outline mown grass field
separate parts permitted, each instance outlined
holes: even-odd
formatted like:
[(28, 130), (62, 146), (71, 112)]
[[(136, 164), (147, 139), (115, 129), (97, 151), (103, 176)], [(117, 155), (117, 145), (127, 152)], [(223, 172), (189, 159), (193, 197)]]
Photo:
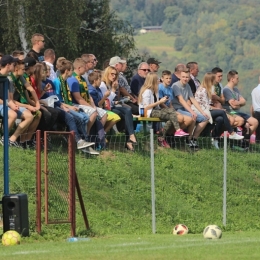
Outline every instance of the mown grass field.
[(142, 51), (143, 50), (148, 48), (149, 52), (156, 53), (160, 55), (162, 52), (166, 52), (169, 56), (173, 56), (178, 55), (180, 56), (181, 52), (175, 52), (174, 45), (175, 37), (171, 35), (169, 35), (162, 31), (157, 31), (159, 32), (152, 32), (144, 34), (140, 34), (135, 36), (135, 40), (137, 48)]
[(44, 259), (56, 260), (63, 259), (94, 259), (110, 260), (123, 259), (150, 259), (155, 259), (196, 260), (251, 260), (260, 258), (260, 232), (238, 232), (234, 233), (224, 233), (222, 239), (216, 240), (207, 240), (203, 238), (201, 234), (181, 236), (167, 235), (116, 235), (103, 237), (93, 238), (89, 241), (75, 242), (70, 243), (65, 241), (56, 242), (52, 241), (48, 242), (44, 242), (28, 243), (24, 240), (19, 246), (8, 247), (0, 246), (0, 255), (1, 259), (39, 260)]

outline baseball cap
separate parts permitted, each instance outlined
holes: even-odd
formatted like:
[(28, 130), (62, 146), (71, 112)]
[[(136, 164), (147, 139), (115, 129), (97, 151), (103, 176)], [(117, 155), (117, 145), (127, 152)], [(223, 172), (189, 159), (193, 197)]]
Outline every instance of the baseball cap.
[(1, 61), (1, 66), (7, 66), (5, 65), (9, 64), (19, 61), (19, 59), (17, 58), (15, 58), (10, 55), (5, 55), (1, 58), (0, 63)]
[(115, 56), (111, 58), (109, 64), (110, 66), (114, 66), (119, 63), (126, 63), (126, 60), (122, 60), (119, 56)]
[(28, 68), (33, 66), (37, 63), (35, 59), (31, 57), (26, 57), (24, 60), (25, 68)]
[(158, 64), (162, 63), (154, 58), (149, 58), (147, 61), (148, 64), (155, 64), (160, 65)]

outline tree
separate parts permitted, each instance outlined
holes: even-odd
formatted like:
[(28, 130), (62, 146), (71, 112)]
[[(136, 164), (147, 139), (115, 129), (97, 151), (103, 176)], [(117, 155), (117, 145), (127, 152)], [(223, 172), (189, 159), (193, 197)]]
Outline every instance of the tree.
[(182, 50), (184, 46), (183, 47), (184, 43), (181, 37), (177, 37), (175, 40), (174, 45), (174, 49), (175, 47), (176, 51), (181, 51)]
[(29, 49), (30, 38), (32, 34), (37, 32), (45, 35), (46, 48), (53, 48), (58, 56), (63, 56), (69, 59), (73, 59), (80, 56), (83, 53), (94, 53), (101, 63), (106, 59), (114, 55), (121, 55), (128, 56), (133, 48), (134, 50), (133, 29), (128, 23), (121, 20), (109, 9), (109, 0), (60, 0), (50, 1), (46, 4), (45, 0), (8, 0), (8, 4), (1, 8), (0, 13), (1, 17), (7, 16), (6, 22), (0, 24), (0, 30), (3, 30), (1, 47), (7, 54), (18, 48)]

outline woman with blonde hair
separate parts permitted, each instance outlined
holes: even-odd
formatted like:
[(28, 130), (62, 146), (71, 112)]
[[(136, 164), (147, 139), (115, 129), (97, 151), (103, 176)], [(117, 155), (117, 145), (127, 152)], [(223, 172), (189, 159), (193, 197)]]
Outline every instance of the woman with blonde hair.
[(165, 141), (166, 134), (171, 132), (173, 127), (176, 129), (175, 136), (185, 136), (190, 135), (183, 131), (180, 127), (178, 120), (176, 111), (172, 108), (160, 108), (160, 104), (164, 103), (168, 100), (167, 96), (162, 97), (159, 101), (158, 94), (158, 78), (156, 73), (149, 72), (146, 77), (144, 84), (141, 88), (139, 93), (138, 100), (138, 104), (143, 105), (145, 112), (146, 117), (155, 117), (166, 122), (166, 123), (163, 129), (162, 136), (158, 137), (158, 141), (162, 147), (170, 148), (170, 145)]
[(224, 109), (220, 109), (211, 105), (211, 98), (213, 90), (213, 86), (215, 79), (215, 74), (209, 72), (204, 75), (204, 77), (200, 86), (197, 90), (195, 94), (195, 98), (203, 110), (208, 110), (210, 113), (212, 118), (215, 123), (215, 128), (213, 132), (213, 137), (214, 139), (213, 144), (215, 148), (219, 149), (218, 144), (219, 139), (222, 133), (222, 128), (223, 124), (229, 133), (229, 137), (230, 139), (239, 140), (243, 139), (244, 137), (237, 134), (234, 130), (231, 125), (228, 117)]
[(124, 119), (125, 123), (125, 128), (127, 139), (125, 146), (128, 150), (134, 151), (133, 145), (137, 144), (136, 138), (134, 134), (133, 118), (132, 115), (131, 108), (125, 107), (119, 104), (119, 102), (115, 100), (117, 96), (119, 90), (118, 89), (118, 79), (119, 73), (114, 67), (110, 66), (108, 66), (105, 70), (102, 77), (102, 81), (100, 87), (99, 87), (104, 97), (107, 97), (106, 103), (108, 103), (106, 107), (104, 108), (110, 110), (120, 116), (121, 119)]

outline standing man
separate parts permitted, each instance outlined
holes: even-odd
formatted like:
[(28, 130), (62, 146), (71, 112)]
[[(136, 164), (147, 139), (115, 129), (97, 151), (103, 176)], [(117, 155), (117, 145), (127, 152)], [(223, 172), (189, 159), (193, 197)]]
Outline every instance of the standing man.
[(53, 81), (53, 80), (58, 77), (57, 76), (54, 70), (54, 65), (53, 65), (55, 61), (56, 57), (55, 58), (55, 53), (53, 49), (46, 49), (44, 52), (44, 61), (50, 68), (50, 76), (47, 78)]
[(150, 73), (150, 68), (148, 64), (149, 63), (143, 62), (138, 65), (137, 75), (136, 73), (133, 77), (132, 77), (130, 85), (131, 91), (135, 98), (137, 99), (138, 97), (139, 92), (144, 83), (146, 77), (148, 73), (149, 71)]
[(38, 57), (38, 61), (40, 62), (44, 61), (44, 55), (42, 51), (44, 49), (45, 43), (44, 36), (42, 34), (37, 33), (33, 34), (31, 39), (32, 49), (29, 51), (32, 52)]
[(151, 72), (153, 72), (157, 73), (160, 66), (158, 65), (162, 62), (160, 62), (154, 58), (149, 58), (147, 61), (147, 63), (149, 66)]
[(258, 120), (254, 118), (247, 114), (242, 112), (240, 112), (240, 108), (244, 106), (246, 103), (246, 101), (237, 88), (238, 82), (239, 84), (239, 79), (238, 72), (234, 70), (232, 70), (228, 72), (227, 77), (228, 82), (226, 86), (224, 88), (223, 92), (225, 99), (225, 103), (223, 107), (229, 112), (233, 114), (237, 115), (243, 118), (244, 120), (244, 124), (242, 125), (243, 129), (243, 133), (244, 139), (248, 140), (250, 139), (250, 135), (255, 131), (258, 126)]
[(196, 91), (200, 85), (200, 81), (196, 78), (198, 76), (199, 70), (198, 63), (196, 62), (189, 62), (189, 64), (188, 62), (186, 66), (190, 71), (190, 79), (188, 83), (190, 86), (191, 90), (193, 94), (194, 96)]
[(256, 141), (260, 142), (260, 124), (259, 126), (260, 118), (260, 76), (259, 78), (259, 82), (258, 86), (254, 88), (251, 94), (252, 100), (252, 113), (254, 118), (258, 120), (258, 127), (256, 129)]

